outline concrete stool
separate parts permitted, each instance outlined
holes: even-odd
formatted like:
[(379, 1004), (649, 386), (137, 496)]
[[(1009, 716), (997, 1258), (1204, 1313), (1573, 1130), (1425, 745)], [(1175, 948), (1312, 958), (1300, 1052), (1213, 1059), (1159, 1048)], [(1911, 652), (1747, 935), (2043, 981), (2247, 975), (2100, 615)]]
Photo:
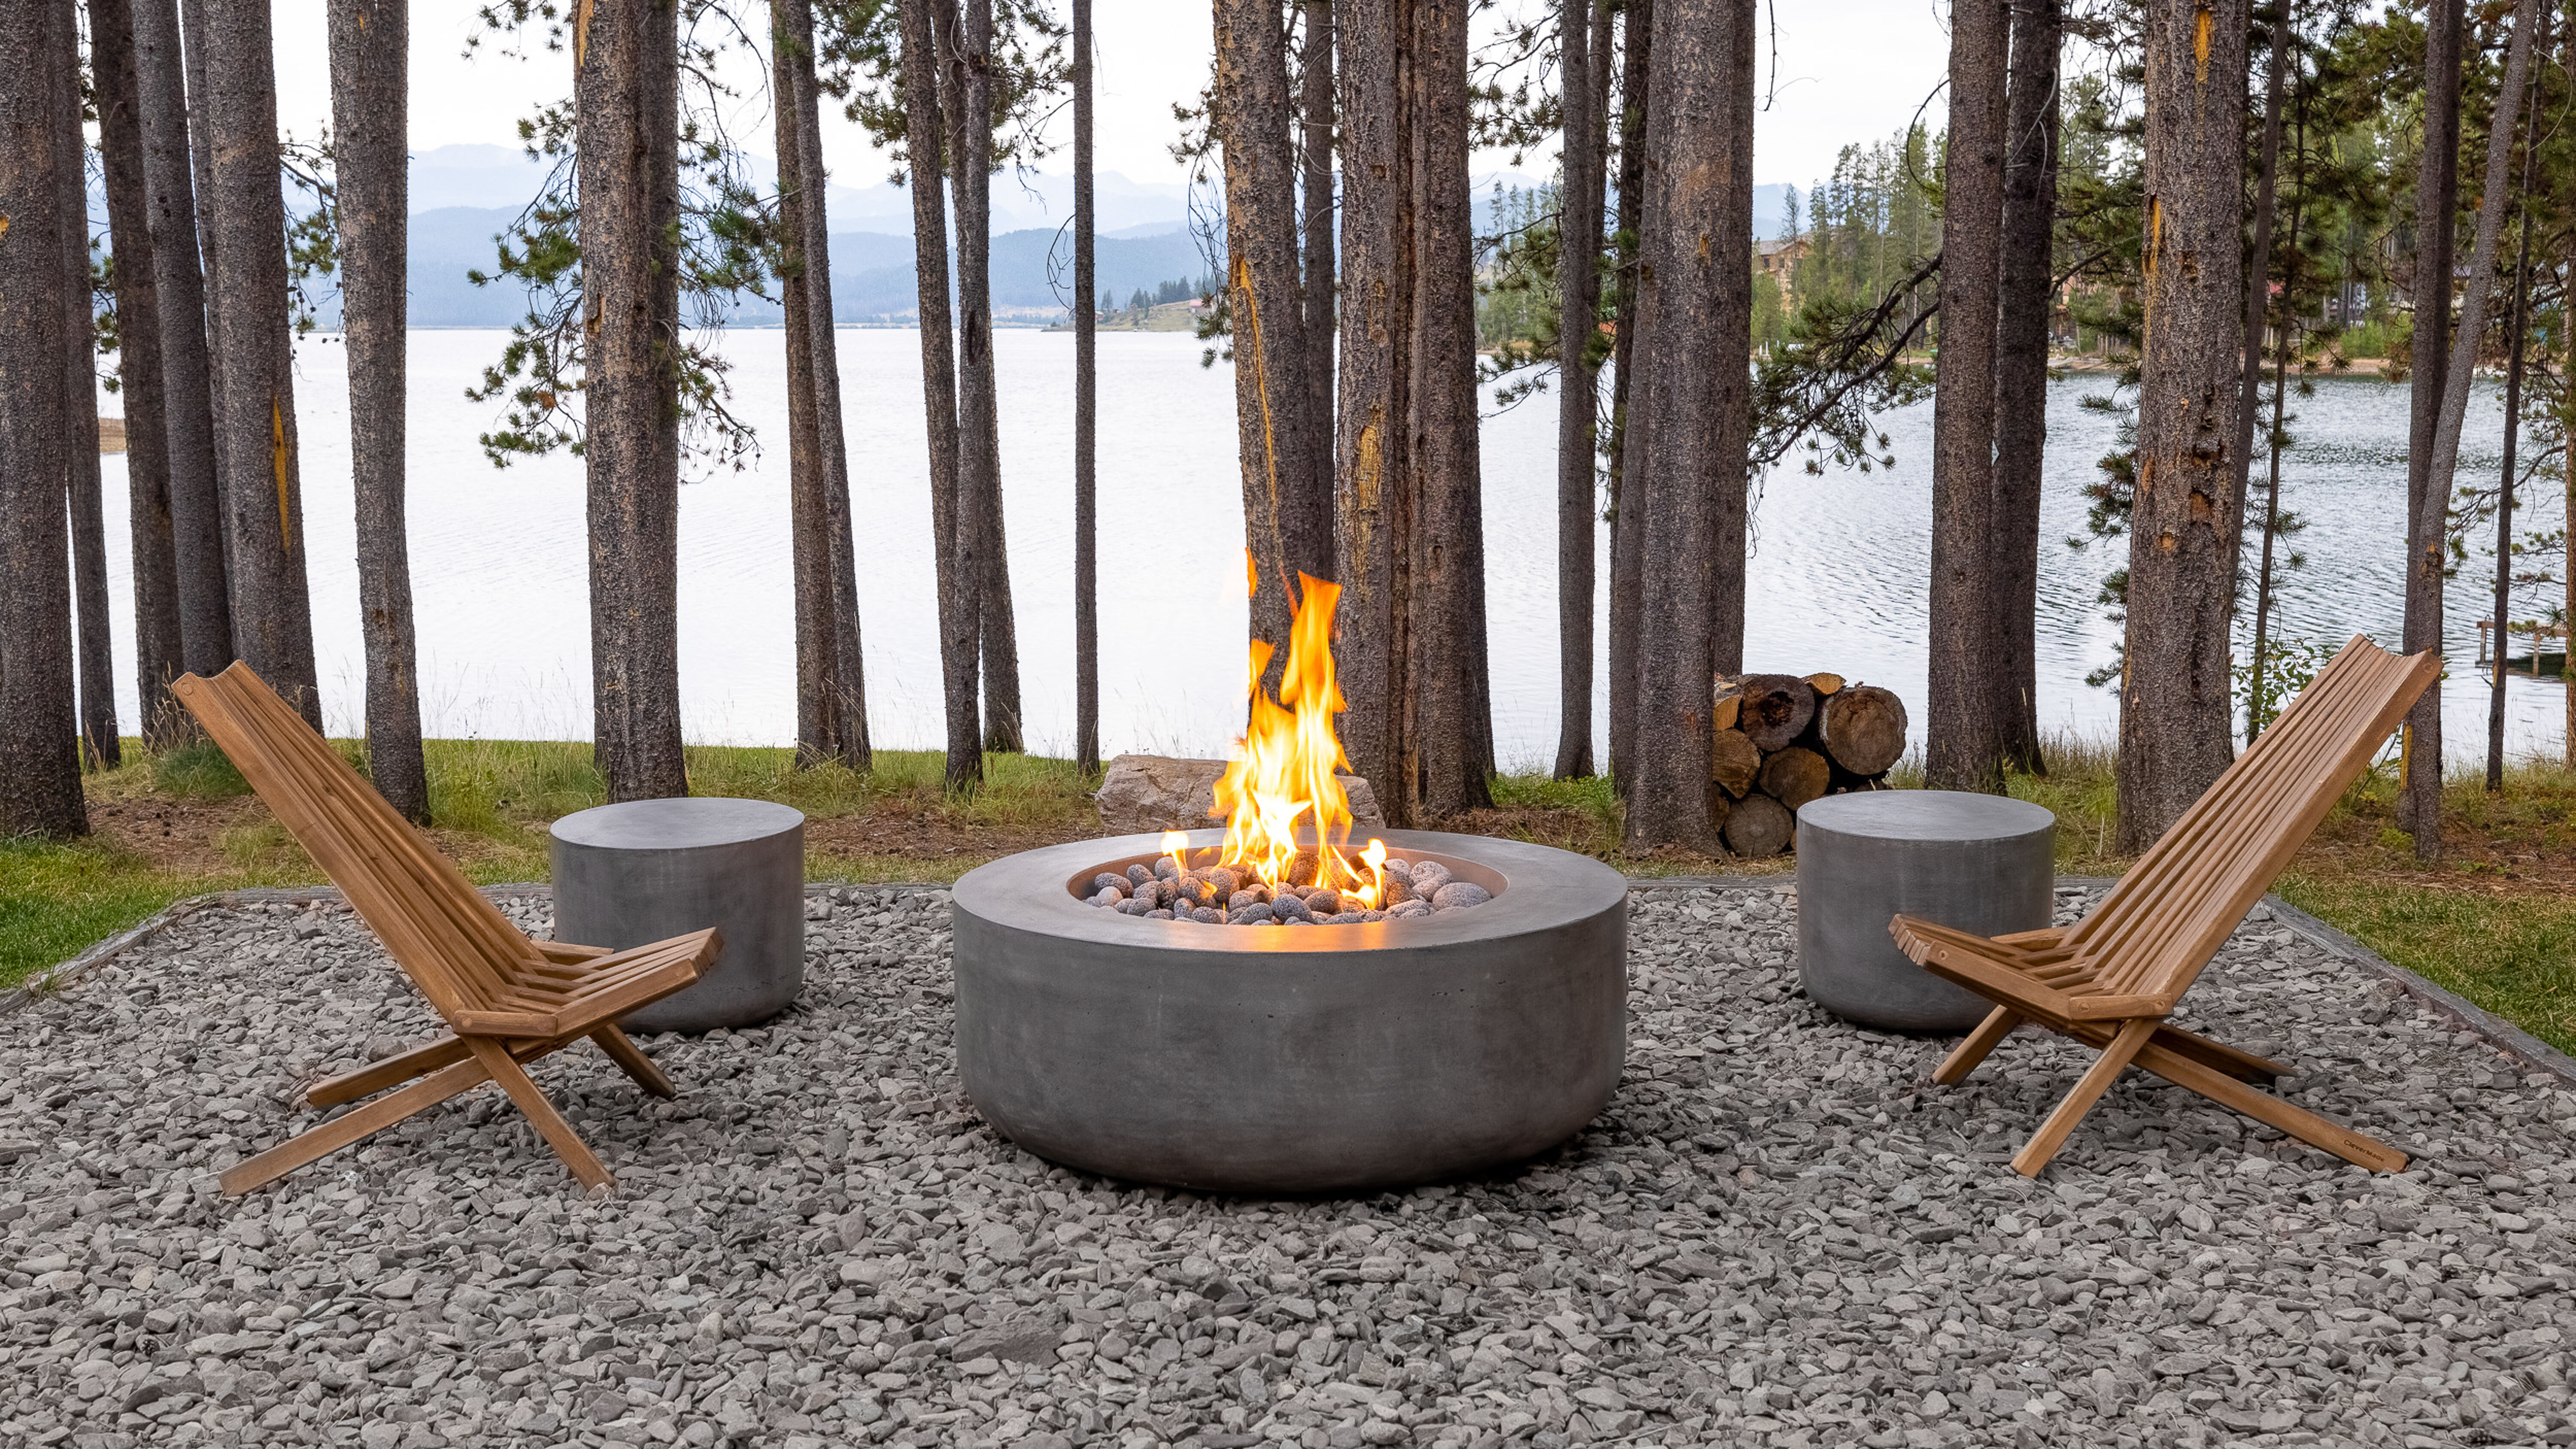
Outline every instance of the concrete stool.
[(1799, 808), (1796, 835), (1800, 972), (1805, 993), (1820, 1005), (1862, 1025), (1921, 1032), (1963, 1032), (1984, 1019), (1992, 1003), (1920, 969), (1895, 946), (1887, 926), (1900, 912), (1990, 937), (2050, 925), (2054, 885), (2053, 814), (2040, 806), (2000, 796), (1950, 791), (1891, 790), (1821, 797)]
[(702, 1031), (755, 1024), (786, 1008), (801, 988), (803, 973), (804, 816), (792, 807), (757, 800), (690, 797), (630, 801), (582, 811), (556, 821), (550, 831), (557, 939), (622, 950), (713, 925), (722, 932), (722, 952), (699, 983), (624, 1017), (623, 1027), (639, 1032)]

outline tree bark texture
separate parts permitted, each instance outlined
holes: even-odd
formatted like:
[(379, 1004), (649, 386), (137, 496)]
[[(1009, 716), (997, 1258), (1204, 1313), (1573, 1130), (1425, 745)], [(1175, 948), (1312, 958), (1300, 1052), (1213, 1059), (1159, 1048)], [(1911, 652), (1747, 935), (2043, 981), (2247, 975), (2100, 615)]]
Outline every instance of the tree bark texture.
[(2233, 447), (2235, 520), (2229, 531), (2232, 553), (2241, 558), (2244, 520), (2248, 503), (2261, 386), (2263, 326), (2270, 299), (2269, 285), (2278, 194), (2279, 156), (2283, 125), (2282, 88), (2290, 29), (2290, 0), (2275, 0), (2276, 12), (2268, 24), (2269, 50), (2256, 191), (2251, 218), (2250, 268), (2245, 287), (2239, 418)]
[(2057, 196), (2060, 61), (2064, 20), (2062, 0), (2016, 0), (2012, 11), (1996, 349), (1995, 441), (1988, 574), (1996, 600), (1986, 670), (1993, 697), (1987, 708), (2001, 765), (2031, 773), (2044, 773), (2036, 704), (2037, 592), (2045, 447), (2050, 319), (2054, 308), (2053, 241)]
[(675, 278), (677, 29), (671, 0), (607, 0), (579, 14), (574, 39), (587, 371), (586, 427), (595, 753), (612, 801), (686, 795), (676, 667), (678, 448)]
[(1483, 683), (1485, 669), (1480, 466), (1475, 347), (1473, 218), (1469, 176), (1468, 0), (1414, 0), (1411, 50), (1414, 312), (1411, 330), (1407, 461), (1411, 468), (1409, 593), (1410, 725), (1419, 813), (1433, 820), (1489, 804), (1490, 725)]
[(224, 664), (245, 655), (247, 646), (232, 635), (232, 573), (230, 512), (233, 494), (223, 447), (224, 372), (216, 311), (224, 294), (220, 282), (211, 118), (211, 87), (207, 73), (207, 10), (212, 0), (179, 0), (183, 40), (183, 60), (188, 151), (202, 276), (210, 415), (209, 452), (215, 470), (218, 530), (225, 561), (224, 590), (229, 647)]
[(1096, 456), (1097, 452), (1097, 312), (1094, 175), (1095, 84), (1091, 0), (1072, 0), (1074, 119), (1074, 321), (1076, 360), (1074, 415), (1075, 607), (1075, 647), (1077, 680), (1076, 765), (1086, 778), (1100, 770)]
[(365, 722), (371, 780), (378, 792), (408, 820), (429, 823), (430, 801), (423, 749), (406, 528), (408, 0), (331, 0), (329, 30), (337, 167), (336, 199), (348, 374), (359, 593), (366, 673)]
[(1600, 98), (1592, 92), (1591, 0), (1563, 0), (1560, 43), (1563, 125), (1558, 281), (1562, 312), (1560, 320), (1557, 538), (1560, 629), (1560, 736), (1553, 773), (1560, 780), (1592, 775), (1595, 466), (1594, 437), (1596, 382), (1588, 352), (1597, 329), (1602, 190)]
[(269, 0), (215, 0), (206, 7), (207, 118), (212, 154), (211, 211), (220, 258), (211, 308), (223, 391), (219, 443), (228, 490), (225, 498), (234, 641), (242, 658), (319, 730), (321, 724), (306, 570), (281, 182)]
[[(1744, 61), (1755, 36), (1752, 0), (1661, 0), (1656, 15), (1639, 261), (1639, 393), (1633, 393), (1625, 491), (1638, 502), (1643, 590), (1637, 705), (1636, 775), (1627, 800), (1627, 837), (1632, 850), (1673, 844), (1712, 853), (1719, 844), (1708, 801), (1713, 672), (1738, 672), (1721, 639), (1731, 623), (1740, 657), (1742, 516), (1746, 466), (1750, 261), (1751, 71)], [(1735, 548), (1731, 612), (1726, 555)]]
[(164, 449), (173, 542), (180, 657), (185, 671), (209, 677), (234, 659), (216, 451), (204, 276), (200, 266), (197, 191), (189, 132), (189, 109), (176, 0), (131, 0), (136, 100), (142, 135), (144, 176), (163, 385)]
[(1389, 826), (1407, 828), (1415, 821), (1411, 737), (1405, 729), (1410, 626), (1411, 508), (1407, 444), (1412, 320), (1412, 168), (1408, 101), (1412, 0), (1340, 0), (1335, 24), (1343, 50), (1339, 78), (1344, 187), (1339, 222), (1343, 299), (1334, 458), (1340, 596), (1336, 667), (1348, 708), (1339, 725), (1352, 771), (1371, 781)]
[(810, 0), (773, 0), (772, 33), (780, 180), (780, 218), (789, 257), (782, 280), (790, 402), (791, 502), (799, 675), (799, 760), (808, 765), (837, 760), (859, 772), (870, 768), (848, 472), (832, 305), (813, 14)]
[[(2494, 104), (2472, 256), (2468, 268), (2424, 493), (2410, 527), (2440, 541), (2447, 530), (2447, 512), (2478, 352), (2490, 303), (2505, 213), (2515, 203), (2509, 176), (2516, 117), (2530, 70), (2538, 0), (2521, 0), (2514, 11), (2512, 40), (2503, 82)], [(2438, 753), (2417, 753), (2408, 784), (2417, 785), (2417, 775), (2430, 775), (2433, 792), (2416, 800), (2415, 841), (2419, 858), (2432, 859), (2440, 854)], [(2439, 556), (2431, 563), (2436, 575), (2431, 609), (2434, 639), (2440, 640)], [(2495, 615), (2498, 676), (2506, 649), (2505, 616), (2501, 610)], [(2510, 461), (2513, 431), (2509, 420), (2506, 458)]]
[(2233, 501), (2242, 307), (2242, 164), (2248, 20), (2245, 0), (2207, 4), (2157, 0), (2146, 8), (2145, 247), (2142, 265), (2145, 314), (2117, 776), (2119, 848), (2134, 855), (2152, 845), (2232, 761), (2230, 643), (2236, 553), (2226, 528), (2241, 506)]
[(967, 511), (962, 500), (956, 372), (953, 349), (947, 213), (944, 187), (948, 107), (940, 92), (946, 73), (937, 39), (941, 12), (930, 0), (900, 0), (901, 56), (907, 111), (907, 147), (914, 218), (919, 334), (922, 349), (945, 714), (945, 788), (966, 791), (983, 780), (978, 684), (979, 548), (960, 523)]
[(1612, 363), (1611, 435), (1607, 461), (1610, 483), (1611, 569), (1607, 649), (1610, 762), (1615, 788), (1624, 799), (1635, 779), (1637, 656), (1642, 606), (1642, 534), (1627, 523), (1643, 518), (1644, 500), (1626, 492), (1630, 424), (1638, 399), (1632, 386), (1637, 339), (1642, 329), (1637, 300), (1639, 285), (1638, 245), (1646, 159), (1645, 131), (1651, 89), (1652, 0), (1627, 0), (1622, 12), (1618, 210), (1615, 244), (1616, 331)]
[(1223, 149), (1229, 301), (1232, 318), (1237, 422), (1251, 580), (1250, 636), (1276, 646), (1263, 683), (1275, 693), (1284, 665), (1298, 572), (1328, 577), (1333, 569), (1332, 497), (1315, 485), (1330, 476), (1316, 434), (1299, 285), (1299, 240), (1291, 129), (1295, 115), (1290, 103), (1280, 6), (1270, 0), (1219, 0), (1215, 7), (1215, 107)]
[[(2408, 654), (2442, 647), (2444, 513), (2448, 503), (2448, 483), (2433, 484), (2432, 461), (2448, 378), (2460, 130), (2461, 0), (2428, 0), (2423, 98), (2424, 127), (2416, 189), (2409, 445), (2407, 563), (2401, 649)], [(2397, 806), (2398, 823), (2412, 831), (2419, 859), (2436, 859), (2440, 855), (2442, 746), (2439, 689), (2429, 689), (2409, 712), (2404, 731), (2403, 790)]]
[(993, 357), (990, 300), (990, 185), (993, 150), (992, 0), (965, 0), (941, 38), (956, 37), (956, 48), (943, 53), (951, 134), (949, 179), (953, 195), (958, 251), (960, 484), (965, 505), (959, 526), (973, 537), (979, 581), (979, 630), (984, 696), (984, 745), (993, 751), (1018, 752), (1024, 745), (1014, 617), (1009, 580), (998, 447), (997, 386)]
[[(84, 758), (94, 768), (112, 768), (122, 760), (114, 697), (96, 389), (94, 317), (91, 293), (84, 140), (75, 140), (74, 153), (83, 155), (83, 183), (59, 192), (56, 199), (64, 214), (59, 235), (67, 284), (63, 295), (70, 348), (61, 359), (69, 459), (69, 515), (77, 625), (78, 703)], [(56, 50), (48, 73), (56, 126), (76, 139), (82, 136), (83, 94), (75, 0), (53, 0), (56, 13), (50, 30)]]
[[(2496, 622), (2496, 658), (2492, 672), (2487, 730), (2486, 789), (2500, 793), (2504, 783), (2507, 669), (2513, 557), (2512, 544), (2517, 482), (2516, 461), (2525, 360), (2531, 233), (2536, 220), (2526, 212), (2517, 239), (2508, 325), (2509, 355), (2504, 410), (2505, 418), (2496, 524), (2494, 588), (2491, 618)], [(2534, 86), (2527, 119), (2519, 204), (2527, 209), (2533, 193), (2534, 140), (2537, 136), (2537, 90)], [(2536, 634), (2532, 643), (2535, 665), (2542, 645)]]
[(1303, 348), (1311, 410), (1308, 437), (1315, 476), (1311, 486), (1329, 511), (1334, 489), (1332, 450), (1334, 391), (1335, 272), (1334, 217), (1335, 49), (1331, 0), (1302, 0), (1304, 29), (1301, 63), (1302, 262)]
[(0, 237), (0, 336), (11, 340), (0, 348), (0, 836), (78, 836), (88, 831), (79, 762), (70, 568), (65, 546), (71, 438), (64, 412), (63, 357), (73, 344), (66, 332), (61, 196), (81, 192), (83, 167), (76, 132), (67, 137), (58, 125), (49, 77), (57, 49), (70, 49), (71, 38), (55, 36), (60, 10), (53, 0), (0, 0), (0, 110), (0, 214), (14, 221)]
[(182, 661), (159, 318), (130, 0), (89, 0), (93, 82), (111, 234), (114, 291), (119, 333), (118, 375), (128, 436), (129, 533), (140, 732), (150, 748), (164, 748), (180, 737), (184, 713), (167, 694), (168, 683), (185, 670)]
[[(2266, 694), (2267, 656), (2274, 590), (2288, 367), (2297, 345), (2295, 319), (2283, 316), (2284, 335), (2274, 353), (2270, 425), (2264, 442), (2268, 460), (2265, 492), (2260, 513), (2261, 526), (2254, 621), (2248, 677), (2245, 739), (2250, 747), (2267, 723), (2257, 706)], [(2289, 237), (2300, 237), (2306, 192), (2305, 137), (2308, 93), (2304, 78), (2296, 94), (2296, 137), (2293, 144), (2294, 197), (2289, 218)], [(2295, 245), (2288, 249), (2281, 286), (2281, 297), (2295, 299), (2300, 255)]]
[(1991, 560), (1998, 550), (1994, 450), (1997, 437), (1998, 310), (2000, 298), (2011, 0), (1962, 0), (1952, 9), (1948, 129), (1942, 213), (1934, 434), (1926, 762), (1927, 784), (1942, 789), (1997, 790), (2003, 781), (1994, 641), (2002, 606)]

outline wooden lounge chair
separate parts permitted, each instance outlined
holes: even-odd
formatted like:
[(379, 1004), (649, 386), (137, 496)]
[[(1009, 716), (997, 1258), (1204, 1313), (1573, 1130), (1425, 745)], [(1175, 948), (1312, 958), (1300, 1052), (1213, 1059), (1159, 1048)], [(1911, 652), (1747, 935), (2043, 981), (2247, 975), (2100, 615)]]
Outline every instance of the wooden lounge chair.
[(265, 804), (338, 886), (452, 1031), (430, 1043), (313, 1086), (306, 1098), (316, 1108), (356, 1101), (403, 1082), (409, 1084), (241, 1163), (221, 1175), (225, 1192), (239, 1195), (489, 1080), (498, 1083), (583, 1184), (608, 1186), (611, 1175), (530, 1078), (523, 1065), (587, 1036), (649, 1093), (674, 1096), (669, 1079), (615, 1026), (618, 1017), (694, 983), (722, 948), (717, 931), (705, 930), (625, 951), (531, 939), (518, 930), (248, 667), (238, 661), (211, 680), (188, 674), (171, 689), (237, 766)]
[(2098, 1058), (2012, 1162), (2023, 1175), (2036, 1177), (2115, 1078), (2132, 1064), (2369, 1169), (2398, 1172), (2407, 1158), (2387, 1146), (2249, 1085), (2285, 1075), (2289, 1068), (2163, 1022), (2186, 990), (2440, 669), (2432, 651), (2400, 658), (2357, 635), (2122, 879), (2095, 910), (2077, 925), (1987, 938), (1898, 914), (1889, 927), (1898, 945), (1919, 965), (1996, 1003), (1994, 1011), (1938, 1068), (1933, 1080), (1948, 1085), (1964, 1079), (2021, 1021), (2032, 1021), (2099, 1050)]

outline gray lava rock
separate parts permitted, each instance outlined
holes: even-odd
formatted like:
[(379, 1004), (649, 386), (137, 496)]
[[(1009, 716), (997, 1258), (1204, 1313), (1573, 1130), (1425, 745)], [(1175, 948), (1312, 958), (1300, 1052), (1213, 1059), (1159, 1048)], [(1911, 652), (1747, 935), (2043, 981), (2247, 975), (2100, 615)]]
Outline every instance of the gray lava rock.
[(1416, 894), (1429, 899), (1452, 880), (1452, 874), (1446, 866), (1436, 861), (1425, 861), (1414, 864), (1411, 873), (1411, 884)]
[(1438, 889), (1431, 898), (1434, 908), (1440, 910), (1471, 907), (1493, 899), (1487, 889), (1471, 882), (1453, 880)]
[(1274, 910), (1271, 903), (1257, 901), (1236, 909), (1229, 914), (1228, 923), (1232, 925), (1252, 925), (1266, 923), (1274, 919)]

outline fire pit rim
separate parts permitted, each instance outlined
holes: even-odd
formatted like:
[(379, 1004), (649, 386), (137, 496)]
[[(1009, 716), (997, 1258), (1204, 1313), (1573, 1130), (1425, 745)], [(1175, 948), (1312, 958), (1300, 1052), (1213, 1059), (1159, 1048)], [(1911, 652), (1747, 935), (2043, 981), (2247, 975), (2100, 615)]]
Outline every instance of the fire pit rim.
[[(1160, 854), (1160, 832), (1089, 839), (1018, 852), (962, 875), (951, 890), (957, 905), (994, 924), (1107, 946), (1150, 951), (1334, 954), (1372, 948), (1438, 947), (1504, 939), (1600, 911), (1625, 899), (1626, 879), (1591, 856), (1504, 838), (1409, 830), (1373, 830), (1367, 834), (1385, 840), (1391, 854), (1459, 857), (1502, 876), (1504, 886), (1483, 904), (1426, 918), (1305, 927), (1252, 927), (1136, 917), (1090, 905), (1068, 893), (1064, 883), (1092, 864)], [(1223, 845), (1222, 828), (1187, 832), (1193, 850)]]

